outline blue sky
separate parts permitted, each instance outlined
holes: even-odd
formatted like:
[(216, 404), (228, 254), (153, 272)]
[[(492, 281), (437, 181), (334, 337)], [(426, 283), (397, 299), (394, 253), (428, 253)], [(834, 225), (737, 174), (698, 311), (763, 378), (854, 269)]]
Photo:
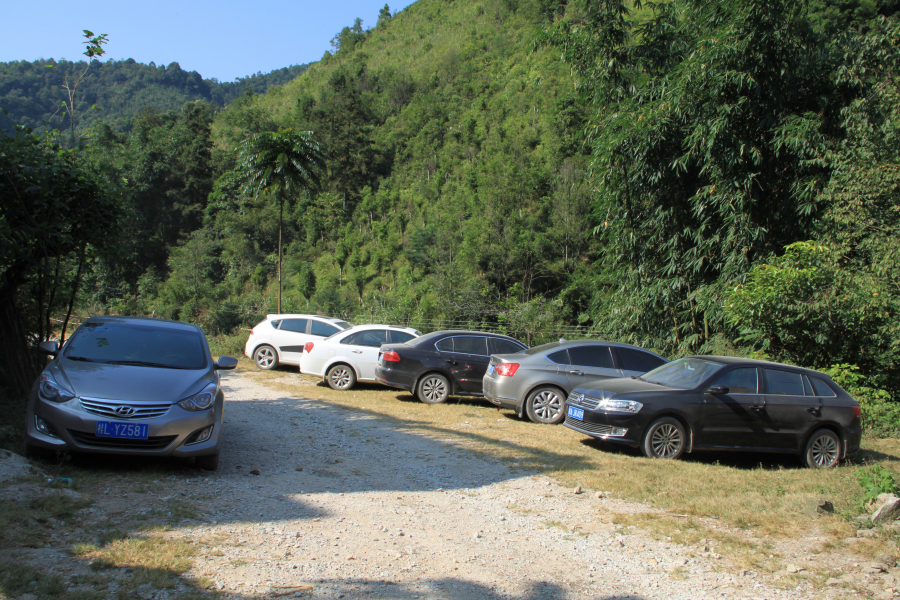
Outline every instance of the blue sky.
[(202, 0), (159, 0), (152, 2), (97, 0), (85, 3), (46, 0), (35, 4), (24, 2), (5, 2), (0, 30), (0, 61), (48, 59), (83, 60), (82, 29), (109, 34), (105, 58), (124, 59), (131, 58), (144, 63), (169, 64), (177, 61), (184, 70), (197, 70), (203, 77), (231, 81), (237, 77), (317, 60), (330, 48), (330, 40), (345, 26), (351, 25), (356, 17), (362, 18), (364, 27), (374, 27), (379, 11), (387, 1), (393, 13), (404, 8), (413, 0), (272, 0), (268, 1)]

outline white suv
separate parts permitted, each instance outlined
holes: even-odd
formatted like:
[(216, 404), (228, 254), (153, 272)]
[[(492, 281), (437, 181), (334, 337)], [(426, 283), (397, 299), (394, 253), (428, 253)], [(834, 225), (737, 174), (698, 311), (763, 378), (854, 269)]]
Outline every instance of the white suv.
[(422, 335), (414, 329), (387, 325), (370, 324), (357, 326), (345, 331), (340, 332), (322, 341), (311, 341), (306, 343), (300, 362), (300, 373), (323, 377), (330, 387), (337, 390), (350, 389), (358, 381), (375, 382), (375, 370), (381, 345), (403, 343)]
[(278, 364), (299, 365), (304, 345), (309, 341), (315, 342), (352, 327), (350, 323), (336, 318), (314, 315), (290, 314), (269, 314), (266, 319), (254, 327), (245, 346), (245, 355), (254, 359), (258, 367), (265, 370), (274, 369)]

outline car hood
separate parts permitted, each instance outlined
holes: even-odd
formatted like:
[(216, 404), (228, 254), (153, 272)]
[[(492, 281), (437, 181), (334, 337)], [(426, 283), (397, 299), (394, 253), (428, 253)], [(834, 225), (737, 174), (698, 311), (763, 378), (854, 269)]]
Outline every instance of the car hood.
[(677, 391), (672, 388), (629, 377), (630, 378), (617, 378), (600, 380), (578, 388), (572, 391), (593, 397), (602, 398), (607, 398), (615, 394), (620, 394), (638, 392), (668, 392)]
[[(206, 385), (214, 379), (209, 369), (193, 370), (169, 369), (123, 365), (67, 361), (56, 363), (53, 375), (61, 384), (66, 385), (79, 397), (128, 401), (142, 401), (174, 403), (198, 392)], [(58, 374), (63, 375), (63, 381), (59, 380)]]

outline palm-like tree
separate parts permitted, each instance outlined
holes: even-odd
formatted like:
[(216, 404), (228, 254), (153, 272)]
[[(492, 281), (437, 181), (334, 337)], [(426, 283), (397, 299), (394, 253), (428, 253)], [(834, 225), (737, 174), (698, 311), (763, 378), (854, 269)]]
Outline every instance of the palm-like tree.
[(282, 289), (282, 228), (284, 201), (302, 192), (309, 192), (319, 185), (319, 174), (325, 167), (323, 148), (312, 137), (312, 132), (296, 132), (288, 128), (272, 132), (265, 132), (246, 137), (238, 146), (239, 177), (244, 187), (244, 193), (252, 193), (255, 198), (265, 191), (274, 191), (279, 204), (278, 249), (278, 312), (281, 313)]

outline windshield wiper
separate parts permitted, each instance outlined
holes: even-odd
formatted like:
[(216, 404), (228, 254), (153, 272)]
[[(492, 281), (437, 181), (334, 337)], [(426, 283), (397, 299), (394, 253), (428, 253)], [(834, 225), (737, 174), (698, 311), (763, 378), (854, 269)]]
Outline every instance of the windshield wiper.
[(106, 361), (107, 364), (111, 364), (131, 366), (140, 366), (160, 368), (181, 369), (187, 369), (188, 367), (144, 361), (132, 360), (115, 360), (111, 361)]
[(665, 387), (673, 387), (657, 381), (654, 381), (646, 379), (641, 379), (640, 377), (638, 378), (642, 381), (653, 384)]
[(71, 356), (65, 355), (65, 358), (69, 360), (75, 361), (92, 362), (103, 362), (92, 359), (88, 358), (79, 356)]

